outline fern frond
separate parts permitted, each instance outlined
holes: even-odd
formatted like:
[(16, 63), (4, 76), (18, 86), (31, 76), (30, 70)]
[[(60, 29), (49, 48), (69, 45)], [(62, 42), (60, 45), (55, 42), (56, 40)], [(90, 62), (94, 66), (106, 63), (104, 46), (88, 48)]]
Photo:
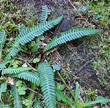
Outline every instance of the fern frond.
[(74, 30), (69, 30), (65, 32), (62, 32), (60, 37), (59, 38), (56, 36), (48, 43), (46, 47), (43, 51), (44, 53), (47, 49), (48, 50), (56, 46), (67, 42), (73, 40), (83, 37), (87, 35), (91, 35), (96, 34), (102, 31), (98, 30), (99, 29), (72, 29)]
[(7, 84), (8, 83), (4, 82), (0, 85), (0, 99), (1, 101), (1, 96), (2, 92), (6, 92), (7, 88)]
[(4, 30), (0, 31), (0, 60), (2, 56), (2, 50), (4, 46), (6, 38), (6, 35)]
[(14, 108), (22, 108), (22, 103), (20, 102), (22, 102), (18, 92), (17, 93), (17, 89), (15, 85), (12, 86), (12, 92), (13, 96), (14, 100), (13, 98), (14, 102)]
[(31, 70), (31, 68), (29, 67), (21, 67), (19, 68), (7, 68), (2, 71), (2, 75), (7, 74), (14, 74), (19, 73), (25, 71)]
[(11, 59), (11, 55), (13, 58), (19, 51), (19, 46), (20, 44), (23, 45), (29, 42), (30, 41), (32, 41), (35, 37), (39, 37), (41, 35), (46, 31), (47, 31), (55, 26), (60, 23), (63, 18), (62, 16), (60, 17), (59, 17), (55, 19), (49, 21), (39, 24), (36, 26), (32, 27), (28, 29), (25, 29), (21, 30), (21, 31), (18, 36), (18, 37), (15, 38), (14, 44), (13, 44), (11, 49), (10, 49), (8, 54), (5, 59), (5, 60), (10, 59)]
[(66, 104), (71, 106), (72, 108), (73, 104), (72, 101), (67, 97), (64, 95), (56, 88), (55, 91), (56, 89), (56, 97), (66, 103)]
[(31, 82), (38, 85), (40, 84), (39, 76), (38, 73), (34, 72), (33, 72), (25, 71), (27, 72), (18, 73), (20, 74), (16, 74), (10, 75), (13, 77), (20, 78)]
[(42, 62), (44, 63), (40, 63), (38, 66), (38, 70), (40, 77), (41, 89), (43, 93), (44, 100), (47, 107), (48, 108), (57, 108), (55, 107), (56, 105), (56, 100), (55, 89), (54, 74), (52, 69), (50, 65), (51, 64), (46, 63), (48, 62)]
[(51, 11), (46, 7), (48, 6), (42, 6), (42, 13), (40, 21), (41, 23), (45, 22), (47, 18)]
[(1, 63), (0, 64), (0, 70), (2, 70), (7, 67), (5, 65), (11, 62), (11, 60), (7, 60), (9, 61), (5, 61)]

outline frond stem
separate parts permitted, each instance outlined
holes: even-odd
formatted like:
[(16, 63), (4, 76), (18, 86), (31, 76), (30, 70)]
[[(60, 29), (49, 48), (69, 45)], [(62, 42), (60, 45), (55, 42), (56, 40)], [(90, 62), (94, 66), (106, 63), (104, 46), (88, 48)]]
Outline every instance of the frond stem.
[(59, 72), (57, 72), (58, 75), (64, 84), (71, 94), (74, 99), (75, 99), (75, 97), (71, 89), (71, 88), (68, 87), (65, 81)]

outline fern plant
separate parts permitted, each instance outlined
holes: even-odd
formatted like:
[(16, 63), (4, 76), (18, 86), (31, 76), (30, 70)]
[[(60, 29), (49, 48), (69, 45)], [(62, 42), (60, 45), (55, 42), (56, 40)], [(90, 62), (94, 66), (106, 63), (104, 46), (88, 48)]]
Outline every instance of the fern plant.
[[(12, 88), (12, 91), (14, 99), (14, 108), (22, 108), (21, 98), (20, 97), (17, 91), (16, 84), (16, 82), (17, 78), (29, 81), (39, 87), (40, 85), (43, 96), (45, 102), (45, 106), (48, 108), (55, 108), (56, 106), (56, 99), (60, 97), (62, 101), (69, 105), (71, 107), (73, 106), (73, 102), (67, 97), (60, 92), (60, 91), (56, 89), (55, 84), (54, 75), (53, 70), (51, 66), (48, 62), (42, 62), (38, 64), (37, 71), (32, 71), (32, 68), (28, 67), (18, 67), (16, 68), (12, 67), (12, 62), (15, 60), (13, 59), (21, 49), (20, 46), (25, 44), (33, 40), (34, 38), (39, 37), (45, 32), (49, 30), (57, 25), (62, 21), (63, 17), (63, 16), (57, 18), (49, 21), (46, 21), (47, 17), (50, 12), (46, 7), (43, 7), (42, 10), (41, 23), (35, 26), (28, 28), (25, 27), (19, 28), (19, 33), (18, 37), (15, 38), (15, 40), (11, 46), (8, 53), (7, 52), (6, 58), (5, 56), (3, 61), (2, 51), (5, 41), (6, 35), (4, 30), (0, 31), (0, 56), (2, 63), (0, 63), (0, 68), (2, 76), (6, 76), (6, 80), (8, 75), (9, 76), (12, 78), (14, 78), (14, 83), (12, 84), (10, 84)], [(96, 34), (102, 31), (95, 29), (74, 29), (72, 30), (71, 30), (61, 33), (61, 36), (58, 37), (56, 36), (47, 44), (43, 51), (44, 52), (45, 52), (56, 46), (67, 42), (78, 38), (88, 35)], [(6, 92), (6, 90), (3, 85), (7, 83), (7, 79), (6, 82), (0, 85), (0, 97), (2, 93), (2, 92)], [(30, 104), (31, 104), (32, 100), (29, 100)], [(77, 102), (75, 99), (75, 103), (77, 103), (78, 99)], [(29, 95), (32, 96), (32, 93)], [(30, 97), (27, 99), (31, 99)]]

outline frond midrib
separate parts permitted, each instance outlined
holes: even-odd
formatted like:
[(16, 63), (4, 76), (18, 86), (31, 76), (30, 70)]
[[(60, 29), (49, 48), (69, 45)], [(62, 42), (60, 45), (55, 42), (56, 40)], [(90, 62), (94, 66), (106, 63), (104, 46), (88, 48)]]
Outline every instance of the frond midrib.
[[(49, 95), (50, 95), (50, 90), (49, 87), (50, 89), (48, 81), (48, 77), (46, 73), (47, 72), (45, 66), (43, 62), (43, 65), (46, 77), (47, 82), (46, 82), (48, 87)], [(49, 96), (49, 97), (50, 97), (51, 96)]]
[[(49, 97), (52, 97), (50, 95), (50, 91), (51, 92), (49, 88), (50, 88), (49, 85), (48, 81), (49, 83), (48, 77), (46, 73), (47, 73), (44, 63), (43, 64), (44, 69), (46, 77), (47, 82), (46, 80), (47, 86), (46, 84), (48, 91)], [(50, 100), (52, 98), (48, 99)], [(49, 102), (49, 103), (50, 103), (51, 102)]]

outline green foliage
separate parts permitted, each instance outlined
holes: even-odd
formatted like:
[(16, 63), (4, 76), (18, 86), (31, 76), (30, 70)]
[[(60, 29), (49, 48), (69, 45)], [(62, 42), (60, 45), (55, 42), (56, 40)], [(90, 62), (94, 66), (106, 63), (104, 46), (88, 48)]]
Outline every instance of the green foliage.
[(76, 82), (75, 97), (75, 104), (74, 102), (75, 107), (80, 108), (84, 108), (85, 107), (85, 103), (79, 102), (80, 91), (80, 87), (78, 82)]
[(94, 59), (92, 64), (94, 65), (92, 65), (93, 69), (95, 69), (96, 70), (98, 74), (98, 78), (97, 78), (101, 87), (102, 86), (106, 89), (104, 90), (108, 90), (110, 88), (109, 81), (110, 81), (108, 75), (109, 77), (110, 65), (110, 47), (109, 42), (110, 44), (109, 32), (107, 32), (108, 34), (108, 36), (103, 36), (103, 41), (98, 42), (98, 44), (96, 45), (94, 45), (94, 49), (100, 49), (100, 54), (96, 56), (98, 56), (98, 57), (95, 61)]
[(58, 64), (52, 65), (53, 69), (58, 71), (62, 68), (58, 65), (56, 65)]
[(5, 93), (7, 89), (7, 85), (6, 82), (3, 82), (0, 86), (0, 102), (1, 100), (1, 95), (4, 91)]
[(12, 86), (12, 91), (14, 103), (14, 108), (22, 108), (21, 98), (20, 98), (19, 94), (15, 85)]
[(6, 35), (4, 30), (0, 31), (0, 59), (1, 61), (2, 54), (2, 50), (4, 46), (6, 38)]
[(32, 41), (30, 45), (30, 48), (32, 52), (32, 54), (35, 54), (38, 50), (42, 44), (42, 42), (38, 40), (43, 39), (44, 41), (44, 36), (39, 36), (36, 40), (35, 38), (35, 42)]
[(100, 96), (99, 95), (95, 101), (87, 102), (79, 102), (80, 91), (80, 87), (78, 83), (79, 82), (76, 82), (76, 86), (75, 95), (75, 107), (79, 108), (83, 108), (94, 104), (99, 103), (105, 104), (110, 101), (110, 99), (105, 99), (104, 97)]
[[(29, 106), (30, 105), (30, 101), (27, 99), (26, 98), (23, 102), (23, 103), (25, 106)], [(31, 100), (31, 102), (32, 102), (32, 101)]]
[[(8, 37), (17, 36), (18, 34), (18, 23), (23, 23), (24, 21), (24, 17), (26, 16), (22, 15), (21, 14), (21, 10), (22, 8), (19, 9), (19, 5), (15, 4), (14, 1), (15, 0), (0, 0), (0, 11), (1, 9), (0, 14), (0, 26), (2, 26), (2, 27), (5, 31), (8, 36)], [(9, 41), (7, 44), (10, 43)]]
[(89, 106), (94, 104), (99, 103), (105, 104), (110, 101), (110, 99), (105, 99), (105, 98), (101, 96), (99, 97), (98, 98), (96, 101), (92, 101), (84, 104), (86, 105), (84, 106)]
[(66, 104), (71, 106), (72, 108), (73, 104), (72, 101), (67, 97), (61, 93), (58, 89), (55, 89), (57, 98), (59, 99), (57, 100), (61, 100), (66, 103)]
[(26, 88), (24, 86), (23, 88), (22, 81), (18, 80), (16, 83), (17, 90), (20, 96), (21, 95), (25, 95), (26, 91), (25, 93)]
[(18, 27), (15, 23), (7, 22), (3, 27), (3, 28), (6, 32), (6, 33), (10, 38), (13, 33), (13, 36), (17, 34), (18, 34)]
[[(93, 17), (95, 21), (95, 22), (99, 22), (101, 25), (106, 27), (107, 29), (107, 26), (109, 23), (110, 7), (110, 0), (109, 3), (105, 3), (105, 1), (101, 1), (99, 2), (94, 3), (96, 2), (89, 2), (90, 8), (92, 11), (92, 13), (90, 10), (90, 13)], [(101, 7), (103, 8), (100, 8)]]
[(80, 87), (78, 83), (79, 82), (76, 82), (76, 86), (75, 95), (75, 106), (77, 107), (80, 94)]
[(11, 59), (11, 55), (13, 58), (19, 51), (19, 47), (20, 43), (22, 45), (24, 45), (30, 41), (31, 41), (36, 37), (40, 36), (41, 35), (46, 31), (52, 28), (56, 25), (60, 23), (63, 18), (62, 16), (60, 17), (59, 17), (50, 21), (45, 22), (37, 25), (38, 26), (34, 26), (28, 29), (27, 28), (20, 31), (19, 35), (18, 36), (17, 38), (16, 36), (14, 43), (12, 44), (12, 48), (9, 49), (9, 52), (5, 59), (6, 60)]
[[(18, 68), (19, 66), (22, 62), (18, 60), (14, 61), (12, 61), (11, 64), (13, 68)], [(23, 66), (22, 65), (22, 67), (23, 67)]]
[(54, 74), (52, 69), (50, 65), (51, 64), (46, 63), (48, 62), (42, 62), (44, 63), (40, 63), (38, 66), (38, 69), (40, 77), (41, 87), (43, 94), (43, 98), (44, 96), (45, 103), (48, 108), (55, 108), (56, 103), (55, 94), (55, 87)]
[(97, 89), (93, 91), (89, 90), (87, 90), (86, 89), (85, 94), (86, 97), (85, 102), (87, 98), (88, 101), (91, 101), (96, 100), (97, 96)]
[(36, 63), (40, 61), (40, 59), (36, 58), (33, 60), (33, 63)]
[(64, 88), (65, 88), (63, 84), (57, 83), (57, 89), (60, 91), (64, 90)]
[(18, 73), (20, 74), (16, 74), (10, 75), (13, 77), (20, 78), (31, 82), (37, 85), (41, 84), (40, 83), (39, 76), (39, 74), (35, 72), (24, 71), (26, 72)]
[(24, 71), (28, 71), (32, 69), (29, 67), (21, 67), (19, 68), (7, 68), (2, 71), (2, 75), (7, 74), (15, 74), (20, 73)]
[(56, 46), (67, 42), (73, 40), (83, 37), (87, 35), (97, 34), (98, 33), (102, 31), (95, 29), (72, 29), (74, 30), (69, 30), (60, 34), (62, 35), (58, 38), (56, 35), (49, 43), (48, 43), (46, 47), (43, 51), (44, 53), (47, 49), (48, 50)]
[(108, 104), (107, 103), (108, 101), (109, 103), (110, 99), (105, 99), (105, 98), (101, 96), (97, 96), (97, 100), (99, 100), (101, 104), (102, 103), (104, 105)]

